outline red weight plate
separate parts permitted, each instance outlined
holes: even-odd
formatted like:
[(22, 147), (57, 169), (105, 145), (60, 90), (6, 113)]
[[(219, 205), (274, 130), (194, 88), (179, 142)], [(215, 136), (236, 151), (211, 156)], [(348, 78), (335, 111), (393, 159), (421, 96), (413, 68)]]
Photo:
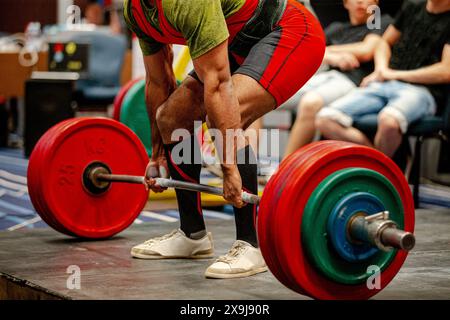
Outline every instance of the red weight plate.
[[(289, 281), (283, 271), (277, 257), (277, 251), (272, 236), (271, 228), (276, 220), (276, 208), (278, 199), (274, 196), (283, 192), (279, 187), (279, 180), (283, 181), (285, 175), (290, 172), (285, 168), (292, 168), (291, 163), (304, 160), (313, 145), (306, 145), (299, 152), (292, 154), (281, 163), (276, 172), (271, 178), (264, 189), (263, 197), (271, 200), (266, 202), (262, 202), (258, 212), (258, 238), (261, 249), (261, 251), (268, 266), (271, 271), (280, 282), (288, 286)], [(296, 285), (293, 282), (292, 285)]]
[(275, 225), (279, 222), (277, 216), (280, 203), (280, 198), (283, 193), (287, 183), (294, 172), (294, 169), (300, 164), (306, 161), (314, 151), (326, 145), (331, 145), (335, 143), (331, 141), (325, 141), (323, 145), (311, 144), (302, 148), (285, 166), (281, 168), (279, 176), (275, 179), (276, 186), (271, 198), (275, 200), (275, 205), (272, 210), (273, 214), (271, 220), (268, 240), (271, 244), (276, 255), (276, 261), (282, 273), (296, 289), (294, 290), (302, 294), (303, 289), (290, 275), (286, 270), (286, 268), (278, 257), (279, 253), (279, 249), (277, 249), (275, 239), (279, 236), (275, 233), (277, 232)]
[[(346, 297), (349, 298), (354, 298), (361, 299), (365, 297), (361, 294), (356, 294), (352, 297)], [(314, 160), (314, 159), (312, 160), (313, 162), (319, 159), (321, 159), (321, 156), (323, 156), (323, 154), (317, 156), (318, 159)], [(357, 162), (354, 162), (349, 165), (351, 166), (359, 166), (355, 163)], [(309, 194), (310, 193), (308, 189), (307, 191), (305, 188), (305, 194)], [(395, 269), (396, 265), (394, 264), (390, 267)], [(352, 291), (355, 292), (356, 290), (356, 288), (352, 287)], [(341, 293), (341, 296), (338, 297), (342, 297), (345, 295)], [(370, 295), (374, 294), (372, 293), (368, 294)], [(314, 285), (317, 286), (317, 283)], [(335, 298), (339, 298), (337, 297), (332, 297)], [(396, 273), (398, 270), (394, 272)], [(368, 290), (366, 289), (364, 288), (364, 290)], [(329, 149), (328, 151), (330, 151)], [(313, 186), (312, 188), (314, 188)], [(292, 219), (291, 220), (292, 222)]]
[(49, 134), (59, 125), (56, 125), (46, 132), (40, 139), (36, 145), (30, 157), (27, 174), (27, 178), (29, 194), (31, 200), (33, 205), (38, 213), (44, 221), (50, 226), (56, 230), (61, 231), (59, 226), (47, 215), (41, 203), (40, 195), (41, 187), (39, 183), (39, 176), (43, 174), (46, 171), (40, 165), (40, 161), (44, 146), (50, 136)]
[(47, 208), (62, 226), (75, 235), (87, 238), (107, 238), (121, 231), (130, 225), (139, 214), (145, 205), (148, 195), (143, 186), (120, 183), (114, 183), (105, 193), (95, 196), (86, 191), (82, 184), (82, 175), (86, 166), (95, 161), (104, 162), (116, 174), (142, 175), (148, 161), (148, 157), (142, 144), (133, 132), (125, 126), (113, 120), (98, 118), (83, 118), (66, 127), (54, 137), (52, 142), (48, 144), (48, 151), (42, 161), (49, 168), (53, 168), (47, 173), (42, 192)]
[[(271, 199), (268, 201), (262, 201), (259, 207), (257, 219), (258, 235), (258, 240), (261, 251), (265, 261), (273, 275), (282, 283), (288, 287), (288, 280), (282, 272), (282, 270), (277, 260), (277, 250), (272, 245), (271, 236), (272, 234), (270, 230), (275, 214), (276, 200), (273, 195), (277, 190), (277, 179), (280, 175), (275, 173), (269, 180), (264, 189), (263, 198)], [(290, 157), (281, 163), (277, 171), (282, 171), (284, 166), (295, 158)]]
[(63, 233), (69, 234), (71, 233), (66, 230), (49, 214), (45, 205), (43, 202), (44, 197), (41, 196), (42, 186), (42, 179), (45, 179), (45, 175), (48, 169), (48, 167), (42, 165), (41, 162), (44, 153), (49, 142), (58, 130), (61, 130), (66, 125), (74, 121), (74, 119), (70, 119), (57, 124), (48, 130), (40, 139), (36, 145), (30, 157), (28, 169), (27, 173), (28, 179), (27, 178), (30, 198), (36, 210), (44, 221), (50, 226), (56, 230)]
[(32, 203), (35, 209), (45, 223), (57, 231), (57, 227), (53, 223), (47, 216), (40, 204), (40, 197), (39, 193), (40, 187), (37, 180), (35, 173), (42, 170), (37, 164), (39, 161), (39, 156), (41, 148), (45, 140), (46, 136), (44, 135), (39, 141), (36, 145), (30, 157), (27, 173), (27, 183), (29, 196)]
[(261, 250), (265, 260), (271, 271), (279, 281), (289, 287), (293, 286), (297, 286), (296, 291), (301, 293), (301, 288), (286, 275), (283, 271), (282, 265), (279, 262), (277, 254), (278, 250), (274, 245), (275, 243), (274, 239), (275, 235), (272, 228), (276, 222), (276, 216), (278, 201), (278, 197), (275, 195), (283, 193), (283, 186), (280, 186), (280, 182), (285, 181), (294, 167), (291, 163), (300, 163), (306, 159), (311, 151), (318, 148), (318, 145), (311, 144), (302, 148), (297, 152), (290, 156), (282, 162), (276, 172), (271, 178), (265, 188), (263, 196), (270, 201), (263, 201), (259, 209), (258, 216), (258, 237)]
[[(291, 161), (286, 167), (286, 164), (284, 168), (280, 167), (280, 170), (278, 170), (276, 176), (272, 178), (274, 182), (276, 190), (272, 193), (270, 199), (270, 203), (274, 206), (270, 209), (273, 217), (271, 221), (272, 225), (274, 222), (279, 223), (279, 217), (276, 215), (278, 211), (277, 208), (279, 204), (280, 197), (285, 191), (285, 187), (287, 182), (293, 178), (286, 180), (286, 177), (290, 177), (294, 169), (306, 160), (305, 154), (308, 154), (308, 152), (304, 153), (305, 151), (304, 149), (299, 151), (294, 155), (303, 155), (299, 159), (299, 161)], [(294, 290), (300, 293), (304, 293), (301, 287), (301, 283), (299, 284), (292, 280), (292, 276), (282, 271), (285, 276), (289, 278), (289, 282), (284, 284)], [(278, 244), (274, 243), (277, 236), (276, 232), (276, 228), (272, 228), (271, 233), (268, 238), (269, 243), (272, 244), (272, 247), (276, 247)], [(264, 198), (261, 204), (261, 207), (264, 208), (265, 200), (268, 198)], [(311, 144), (308, 151), (311, 152), (315, 151)], [(284, 269), (280, 261), (279, 260), (279, 268)], [(318, 145), (314, 145), (316, 150)], [(278, 251), (280, 250), (278, 247)]]
[(308, 159), (297, 167), (287, 183), (279, 202), (277, 222), (274, 226), (276, 230), (276, 246), (279, 250), (279, 258), (282, 265), (295, 280), (310, 296), (320, 299), (367, 299), (383, 289), (396, 275), (406, 258), (406, 252), (398, 252), (392, 263), (381, 273), (381, 290), (369, 290), (365, 284), (351, 286), (335, 283), (322, 276), (309, 262), (303, 251), (301, 240), (301, 226), (303, 209), (312, 192), (320, 182), (330, 174), (344, 168), (357, 167), (372, 169), (384, 175), (394, 185), (402, 199), (405, 211), (405, 230), (413, 233), (414, 225), (414, 207), (409, 187), (400, 169), (388, 158), (379, 152), (373, 149), (348, 143), (337, 142), (334, 146), (326, 146), (312, 154)]
[(276, 204), (271, 208), (272, 214), (268, 236), (268, 241), (276, 255), (277, 258), (275, 260), (280, 271), (288, 280), (287, 286), (296, 291), (302, 293), (303, 289), (290, 274), (286, 266), (279, 257), (280, 250), (277, 246), (276, 240), (279, 236), (277, 233), (277, 225), (279, 222), (279, 207), (282, 200), (280, 200), (281, 196), (285, 193), (286, 184), (292, 179), (292, 175), (295, 174), (295, 170), (298, 166), (307, 161), (313, 153), (327, 146), (337, 145), (335, 141), (326, 140), (318, 144), (310, 144), (297, 151), (291, 159), (292, 160), (288, 162), (278, 171), (278, 175), (275, 179), (275, 191), (271, 196), (271, 200)]
[[(97, 219), (86, 219), (84, 228), (90, 230), (77, 230), (81, 228), (79, 216), (68, 223), (73, 223), (70, 230), (80, 237), (101, 238), (109, 237), (121, 231), (134, 221), (134, 220), (141, 211), (147, 200), (147, 194), (141, 186), (122, 184), (115, 184), (109, 191), (102, 195), (102, 201), (99, 201), (99, 196), (93, 196), (87, 192), (81, 195), (87, 195), (90, 199), (96, 198), (90, 205), (97, 212), (91, 216)], [(100, 161), (106, 163), (111, 169), (117, 173), (123, 173), (137, 175), (142, 175), (144, 164), (149, 160), (143, 151), (142, 144), (130, 130), (124, 126), (111, 124), (111, 121), (104, 119), (91, 119), (90, 122), (94, 128), (99, 129), (98, 124), (103, 121), (103, 125), (110, 130), (113, 136), (107, 134), (105, 128), (101, 129), (101, 134), (96, 134), (99, 139), (89, 141), (89, 136), (94, 132), (87, 127), (87, 118), (78, 128), (72, 129), (73, 125), (67, 128), (63, 135), (72, 134), (78, 138), (80, 137), (78, 131), (84, 131), (86, 136), (85, 140), (88, 144), (92, 142), (101, 144), (110, 138), (109, 145), (111, 149), (108, 155), (97, 156), (96, 161)], [(127, 207), (122, 203), (123, 207), (113, 204), (121, 196), (125, 197), (132, 205)], [(60, 213), (62, 211), (55, 210), (58, 204), (63, 208), (63, 203), (58, 203), (58, 196), (55, 201), (49, 203), (50, 212)], [(67, 141), (63, 139), (58, 142), (59, 137), (56, 137), (54, 143), (52, 142), (50, 149), (54, 150), (54, 145), (61, 143), (63, 147), (67, 145)], [(116, 215), (114, 218), (114, 212), (108, 212), (102, 211), (103, 207), (109, 205), (116, 210)], [(127, 157), (118, 159), (113, 155), (119, 155), (125, 153)], [(85, 154), (85, 161), (92, 160), (88, 157), (93, 154)], [(118, 140), (113, 134), (123, 135)], [(50, 197), (46, 197), (48, 204), (49, 200), (55, 200)], [(76, 143), (80, 141), (72, 139), (72, 142)], [(94, 208), (94, 205), (99, 205), (101, 208)], [(86, 150), (87, 153), (92, 152), (92, 150)], [(66, 226), (67, 221), (61, 223)], [(92, 226), (92, 223), (96, 224), (92, 230)], [(61, 216), (57, 218), (61, 222)], [(141, 166), (141, 170), (136, 168)], [(104, 216), (99, 215), (103, 212)], [(91, 145), (85, 148), (91, 148)], [(119, 140), (123, 137), (123, 141)], [(78, 172), (74, 174), (78, 176)], [(52, 154), (49, 159), (52, 159)], [(107, 136), (100, 136), (103, 134)], [(117, 159), (110, 159), (114, 157)], [(66, 214), (62, 216), (65, 218)]]
[(113, 103), (114, 108), (113, 109), (113, 119), (119, 121), (120, 121), (120, 113), (122, 104), (125, 97), (130, 88), (135, 84), (141, 80), (143, 79), (141, 78), (136, 78), (138, 79), (133, 79), (126, 83), (120, 90), (115, 98), (114, 102)]
[(67, 127), (77, 122), (82, 121), (81, 117), (76, 119), (72, 118), (61, 122), (50, 129), (46, 134), (47, 136), (44, 140), (44, 142), (39, 152), (40, 156), (38, 160), (38, 164), (41, 169), (36, 171), (38, 184), (41, 186), (38, 190), (39, 190), (39, 196), (38, 198), (43, 211), (49, 221), (51, 221), (55, 229), (56, 230), (67, 235), (75, 236), (72, 232), (68, 231), (64, 226), (60, 224), (58, 220), (54, 217), (52, 213), (48, 208), (46, 201), (45, 202), (46, 197), (42, 195), (43, 186), (46, 182), (46, 173), (48, 169), (47, 165), (45, 161), (46, 154), (51, 147), (54, 141), (55, 137)]
[[(259, 207), (257, 221), (258, 233), (258, 240), (261, 252), (267, 265), (274, 276), (282, 283), (286, 286), (290, 286), (286, 277), (283, 273), (281, 268), (277, 260), (277, 250), (272, 246), (273, 242), (271, 239), (271, 230), (270, 230), (274, 215), (275, 211), (274, 209), (277, 204), (273, 196), (274, 192), (277, 190), (276, 185), (277, 185), (276, 181), (279, 175), (274, 174), (264, 188), (263, 198), (271, 199), (269, 201), (262, 201)], [(281, 163), (278, 170), (281, 170)]]

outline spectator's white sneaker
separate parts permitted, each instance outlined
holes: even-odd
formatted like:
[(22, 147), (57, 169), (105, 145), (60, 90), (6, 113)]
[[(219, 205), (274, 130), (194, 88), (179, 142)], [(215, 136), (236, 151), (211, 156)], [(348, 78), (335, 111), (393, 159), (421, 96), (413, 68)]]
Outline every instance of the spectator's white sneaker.
[(255, 248), (247, 242), (240, 240), (236, 240), (227, 255), (219, 257), (211, 266), (206, 269), (205, 276), (208, 278), (224, 279), (246, 277), (259, 273), (267, 271), (267, 267), (259, 248)]
[(211, 258), (214, 254), (214, 250), (211, 232), (207, 233), (203, 238), (196, 240), (189, 238), (179, 228), (166, 235), (148, 240), (132, 248), (131, 255), (136, 258), (147, 259), (173, 259), (177, 258), (196, 259)]

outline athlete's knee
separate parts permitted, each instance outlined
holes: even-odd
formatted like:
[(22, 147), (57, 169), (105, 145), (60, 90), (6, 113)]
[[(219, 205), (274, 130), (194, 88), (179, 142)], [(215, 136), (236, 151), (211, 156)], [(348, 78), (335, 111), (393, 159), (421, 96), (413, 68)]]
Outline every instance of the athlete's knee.
[(251, 126), (259, 117), (256, 116), (255, 107), (255, 106), (248, 102), (240, 101), (239, 100), (240, 116), (240, 122), (239, 129), (245, 130)]
[(156, 116), (156, 120), (158, 127), (158, 128), (163, 129), (166, 125), (168, 118), (167, 105), (168, 104), (164, 103), (158, 108), (157, 107)]
[(171, 110), (171, 106), (169, 102), (170, 101), (167, 101), (161, 105), (157, 110), (156, 115), (156, 120), (159, 131), (163, 137), (166, 137), (171, 135), (172, 131), (176, 129), (178, 127), (177, 123), (178, 119)]
[[(275, 109), (276, 105), (275, 100), (271, 101), (265, 97), (258, 97), (258, 99), (253, 99), (249, 101), (239, 101), (240, 113), (241, 118), (240, 125), (240, 129), (246, 130), (259, 119), (269, 112)], [(257, 123), (262, 127), (262, 121)]]
[(245, 115), (241, 115), (241, 121), (240, 125), (238, 129), (246, 130), (251, 126), (254, 121), (254, 120), (251, 116), (247, 115), (243, 114)]

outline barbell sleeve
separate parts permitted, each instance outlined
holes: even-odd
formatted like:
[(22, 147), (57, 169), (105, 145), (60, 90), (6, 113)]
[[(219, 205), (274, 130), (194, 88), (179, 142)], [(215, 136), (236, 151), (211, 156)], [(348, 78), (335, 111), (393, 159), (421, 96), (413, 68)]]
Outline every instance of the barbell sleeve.
[[(183, 181), (176, 180), (163, 178), (155, 178), (157, 184), (161, 186), (161, 187), (187, 190), (191, 191), (202, 192), (215, 195), (223, 196), (223, 188), (217, 187), (201, 184), (192, 183)], [(92, 179), (100, 181), (113, 182), (123, 182), (137, 184), (145, 184), (145, 177), (141, 176), (122, 175), (105, 173), (97, 173), (93, 175)], [(252, 204), (259, 204), (260, 200), (259, 196), (249, 193), (242, 191), (242, 200), (247, 203)]]
[(120, 182), (136, 184), (145, 184), (145, 177), (141, 176), (121, 175), (115, 174), (99, 173), (92, 176), (99, 181), (114, 182)]
[(381, 241), (385, 246), (390, 246), (404, 250), (409, 251), (413, 249), (415, 245), (415, 238), (414, 234), (400, 230), (396, 228), (385, 228), (381, 234)]
[(388, 212), (382, 212), (371, 216), (358, 216), (349, 222), (349, 234), (352, 239), (372, 244), (382, 250), (387, 251), (393, 248), (408, 251), (413, 250), (415, 243), (415, 238), (414, 234), (398, 229), (394, 221), (388, 220), (389, 218)]

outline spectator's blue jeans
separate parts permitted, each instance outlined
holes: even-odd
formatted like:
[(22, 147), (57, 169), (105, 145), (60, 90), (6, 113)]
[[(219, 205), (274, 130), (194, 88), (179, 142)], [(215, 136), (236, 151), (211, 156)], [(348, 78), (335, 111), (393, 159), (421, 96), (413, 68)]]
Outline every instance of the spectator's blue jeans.
[(369, 114), (380, 114), (385, 113), (395, 118), (398, 122), (403, 133), (407, 131), (409, 125), (413, 122), (427, 115), (433, 115), (436, 111), (436, 103), (432, 95), (426, 87), (393, 80), (384, 82), (374, 82), (365, 88), (359, 88), (332, 103), (328, 108), (324, 108), (319, 112), (318, 117), (330, 118), (338, 122), (344, 127), (348, 127), (352, 126), (354, 120)]

